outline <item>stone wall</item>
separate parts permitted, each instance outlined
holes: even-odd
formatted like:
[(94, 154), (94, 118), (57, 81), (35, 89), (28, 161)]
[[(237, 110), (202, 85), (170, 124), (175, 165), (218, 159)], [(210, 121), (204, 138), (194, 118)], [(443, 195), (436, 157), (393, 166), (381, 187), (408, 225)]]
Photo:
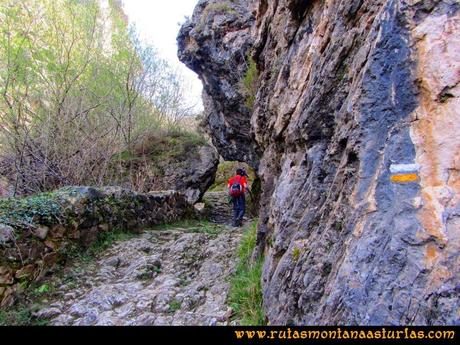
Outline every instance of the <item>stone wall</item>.
[(68, 250), (76, 244), (84, 248), (96, 241), (100, 233), (118, 229), (134, 232), (142, 228), (174, 221), (192, 212), (185, 195), (172, 191), (141, 194), (115, 187), (96, 188), (86, 187), (67, 187), (52, 193), (48, 193), (20, 199), (0, 199), (0, 307), (7, 307), (13, 303), (16, 295), (21, 291), (24, 282), (40, 279), (51, 268), (63, 258)]

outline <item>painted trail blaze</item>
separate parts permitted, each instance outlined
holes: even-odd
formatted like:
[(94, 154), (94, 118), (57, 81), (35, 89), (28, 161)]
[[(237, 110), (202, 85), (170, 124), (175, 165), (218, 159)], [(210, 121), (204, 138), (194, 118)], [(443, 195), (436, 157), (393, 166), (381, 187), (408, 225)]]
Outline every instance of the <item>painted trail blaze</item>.
[(413, 182), (418, 181), (418, 175), (415, 173), (412, 173), (408, 174), (402, 174), (392, 175), (390, 179), (392, 182), (397, 183)]
[(396, 183), (400, 183), (417, 182), (419, 179), (418, 172), (420, 168), (418, 164), (391, 164), (390, 169), (391, 176), (390, 178), (391, 182)]

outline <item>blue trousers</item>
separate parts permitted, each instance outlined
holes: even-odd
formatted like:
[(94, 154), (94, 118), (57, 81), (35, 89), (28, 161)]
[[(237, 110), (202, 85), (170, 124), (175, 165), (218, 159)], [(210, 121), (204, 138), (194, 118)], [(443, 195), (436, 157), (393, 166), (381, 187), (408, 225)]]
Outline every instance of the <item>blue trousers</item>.
[(244, 217), (246, 204), (245, 200), (245, 196), (243, 193), (243, 195), (236, 197), (233, 198), (233, 225), (236, 226), (242, 225), (243, 217)]

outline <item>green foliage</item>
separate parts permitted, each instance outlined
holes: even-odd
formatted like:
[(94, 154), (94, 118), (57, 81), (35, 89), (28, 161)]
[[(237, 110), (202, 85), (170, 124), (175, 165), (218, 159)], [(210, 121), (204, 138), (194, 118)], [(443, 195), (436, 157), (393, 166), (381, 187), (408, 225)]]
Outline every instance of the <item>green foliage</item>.
[(129, 232), (119, 228), (117, 228), (106, 232), (102, 232), (98, 233), (97, 240), (90, 244), (88, 248), (82, 248), (79, 244), (73, 243), (69, 244), (61, 254), (65, 256), (67, 259), (74, 260), (78, 262), (87, 263), (93, 261), (97, 255), (111, 246), (116, 242), (128, 240), (137, 235)]
[(8, 310), (4, 310), (0, 309), (0, 326), (28, 326), (32, 325), (39, 326), (44, 326), (48, 324), (48, 321), (44, 319), (39, 319), (32, 316), (34, 310), (30, 308), (23, 305), (19, 305), (15, 307)]
[(258, 88), (258, 82), (259, 74), (256, 63), (252, 57), (252, 56), (248, 55), (247, 60), (247, 69), (245, 74), (240, 82), (240, 91), (246, 98), (246, 103), (245, 103), (248, 108), (252, 110), (254, 106), (256, 96)]
[(36, 290), (37, 294), (41, 294), (45, 293), (50, 292), (50, 286), (48, 284), (44, 284), (42, 285)]
[(189, 228), (188, 231), (190, 232), (207, 234), (215, 237), (223, 231), (225, 231), (225, 227), (221, 225), (205, 221), (201, 221), (197, 226)]
[(180, 123), (181, 119), (193, 114), (193, 108), (184, 102), (185, 87), (181, 76), (167, 64), (153, 47), (142, 44), (134, 31), (128, 29), (126, 18), (118, 1), (110, 1), (109, 12), (104, 12), (99, 1), (37, 0), (2, 0), (0, 6), (0, 124), (0, 172), (19, 194), (32, 194), (42, 191), (48, 191), (67, 185), (102, 185), (113, 179), (106, 165), (115, 154), (126, 151), (132, 153), (133, 147), (147, 135)]
[(48, 279), (44, 282), (28, 282), (30, 283), (23, 282), (23, 294), (19, 296), (16, 304), (11, 307), (4, 309), (0, 309), (0, 326), (31, 326), (29, 325), (44, 326), (50, 322), (48, 320), (35, 317), (33, 314), (41, 309), (43, 306), (56, 291), (57, 283), (55, 279)]
[(185, 129), (180, 126), (174, 126), (170, 128), (169, 128), (165, 135), (175, 138), (180, 138), (182, 141), (185, 147), (190, 146), (196, 146), (203, 145), (207, 144), (207, 142), (203, 135), (191, 130)]
[[(186, 130), (179, 127), (170, 127), (172, 128), (159, 130), (151, 133), (137, 143), (132, 151), (127, 150), (117, 154), (112, 157), (109, 168), (116, 173), (107, 179), (107, 183), (123, 185), (129, 184), (138, 191), (143, 192), (155, 190), (167, 189), (171, 187), (166, 185), (161, 185), (166, 168), (170, 168), (174, 166), (181, 168), (185, 160), (193, 157), (199, 155), (199, 147), (207, 144), (205, 138), (197, 133)], [(133, 177), (133, 171), (136, 173)]]
[(230, 306), (235, 310), (235, 318), (240, 325), (265, 325), (265, 318), (262, 306), (262, 293), (261, 278), (263, 262), (263, 257), (258, 258), (255, 262), (251, 262), (251, 257), (255, 247), (256, 242), (257, 222), (255, 220), (245, 232), (238, 248), (237, 254), (239, 259), (235, 273), (230, 282), (230, 290), (228, 299)]
[(172, 313), (173, 313), (180, 309), (182, 304), (181, 302), (177, 300), (174, 300), (170, 302), (169, 307), (169, 312)]
[(301, 249), (298, 247), (294, 247), (292, 254), (292, 256), (295, 262), (296, 261), (299, 259), (301, 253)]
[(232, 8), (230, 3), (227, 1), (228, 2), (223, 1), (225, 2), (213, 3), (210, 4), (206, 7), (207, 13), (215, 12), (213, 13), (236, 13), (236, 11)]
[(111, 231), (103, 232), (98, 234), (97, 240), (90, 245), (86, 250), (85, 254), (92, 257), (108, 248), (116, 242), (128, 240), (136, 236), (136, 234), (127, 232), (122, 229), (117, 228)]
[(55, 193), (41, 193), (30, 197), (22, 198), (6, 198), (0, 199), (0, 223), (9, 224), (18, 227), (28, 227), (29, 224), (34, 224), (39, 223), (45, 225), (49, 225), (58, 222), (63, 213), (60, 204), (55, 199)]

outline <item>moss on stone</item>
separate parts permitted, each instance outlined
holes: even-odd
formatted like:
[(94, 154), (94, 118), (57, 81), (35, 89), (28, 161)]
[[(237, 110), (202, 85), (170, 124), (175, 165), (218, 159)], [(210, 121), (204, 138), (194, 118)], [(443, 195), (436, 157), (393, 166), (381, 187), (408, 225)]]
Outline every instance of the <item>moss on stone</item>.
[(294, 261), (298, 261), (299, 258), (301, 253), (301, 249), (298, 247), (294, 247), (292, 254), (292, 256), (294, 260)]

